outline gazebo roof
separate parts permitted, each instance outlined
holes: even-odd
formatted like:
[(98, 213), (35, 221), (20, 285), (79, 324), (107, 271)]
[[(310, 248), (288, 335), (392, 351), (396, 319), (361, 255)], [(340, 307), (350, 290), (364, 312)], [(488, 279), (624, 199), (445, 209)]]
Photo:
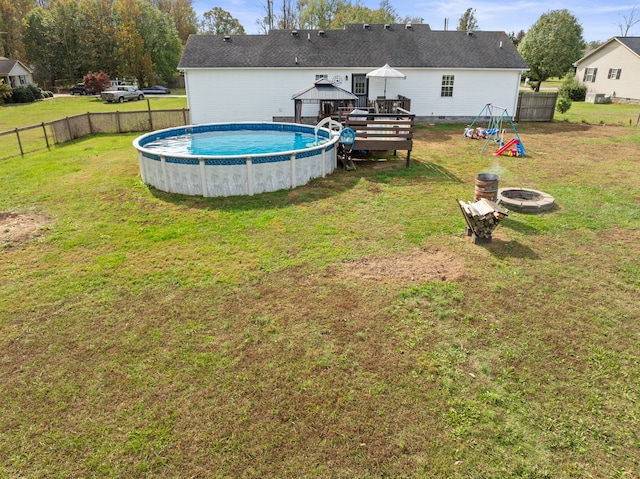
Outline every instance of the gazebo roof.
[(297, 100), (308, 103), (323, 101), (350, 100), (356, 100), (358, 97), (354, 94), (348, 91), (334, 85), (331, 81), (326, 78), (321, 78), (315, 82), (312, 86), (299, 91), (292, 95), (292, 100)]

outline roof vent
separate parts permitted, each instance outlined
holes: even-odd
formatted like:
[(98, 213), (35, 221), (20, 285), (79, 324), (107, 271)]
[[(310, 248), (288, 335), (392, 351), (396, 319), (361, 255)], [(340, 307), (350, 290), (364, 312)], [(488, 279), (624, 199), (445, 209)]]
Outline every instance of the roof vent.
[(318, 32), (318, 36), (325, 36), (325, 31), (323, 30), (319, 30)]
[(312, 34), (308, 33), (308, 41), (311, 41), (311, 35)]
[(411, 29), (412, 27), (412, 25), (410, 21), (409, 24), (408, 22), (405, 26), (405, 29)]
[(389, 30), (391, 29), (391, 25), (389, 24), (385, 24), (384, 27), (385, 30)]
[(229, 35), (225, 35), (223, 38), (224, 43), (225, 42), (229, 42), (231, 41), (231, 37)]
[(503, 44), (502, 39), (499, 43), (499, 48), (503, 48)]
[(363, 29), (368, 29), (366, 30), (370, 29), (370, 25), (368, 24), (363, 24)]
[(291, 33), (292, 36), (298, 36), (298, 31), (296, 30), (292, 30)]
[(468, 30), (467, 32), (466, 32), (468, 36), (469, 36), (473, 35), (473, 31)]

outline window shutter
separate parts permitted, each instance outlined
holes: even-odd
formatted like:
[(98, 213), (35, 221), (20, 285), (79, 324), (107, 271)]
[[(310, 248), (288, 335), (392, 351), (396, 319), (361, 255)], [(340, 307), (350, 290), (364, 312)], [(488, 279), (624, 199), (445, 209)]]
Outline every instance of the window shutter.
[(620, 79), (621, 71), (621, 69), (619, 69), (617, 70), (617, 74), (616, 78), (617, 80)]
[(595, 82), (596, 80), (597, 68), (594, 68), (593, 73), (592, 82)]

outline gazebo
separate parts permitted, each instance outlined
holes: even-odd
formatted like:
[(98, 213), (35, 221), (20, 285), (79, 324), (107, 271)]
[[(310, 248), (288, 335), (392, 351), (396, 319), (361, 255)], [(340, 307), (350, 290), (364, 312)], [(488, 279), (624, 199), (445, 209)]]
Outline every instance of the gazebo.
[(295, 117), (296, 124), (302, 122), (302, 103), (319, 103), (319, 117), (325, 117), (330, 115), (337, 110), (337, 106), (347, 106), (359, 98), (355, 94), (334, 85), (331, 81), (326, 78), (321, 78), (315, 82), (312, 86), (295, 93), (291, 96), (294, 101)]

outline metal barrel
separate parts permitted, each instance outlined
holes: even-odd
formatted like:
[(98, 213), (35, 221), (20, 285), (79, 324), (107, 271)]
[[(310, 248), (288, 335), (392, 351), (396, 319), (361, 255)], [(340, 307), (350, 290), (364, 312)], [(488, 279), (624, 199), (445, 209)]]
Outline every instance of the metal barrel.
[(499, 179), (498, 175), (491, 173), (479, 173), (475, 179), (475, 188), (474, 201), (478, 201), (482, 198), (492, 201), (497, 201)]

